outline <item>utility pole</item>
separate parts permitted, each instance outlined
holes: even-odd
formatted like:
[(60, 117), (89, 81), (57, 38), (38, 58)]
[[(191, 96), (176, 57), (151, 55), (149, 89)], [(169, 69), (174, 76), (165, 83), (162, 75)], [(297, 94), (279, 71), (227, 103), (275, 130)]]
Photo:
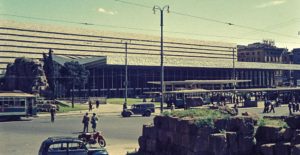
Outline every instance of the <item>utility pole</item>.
[(164, 82), (164, 73), (163, 56), (163, 14), (165, 10), (169, 13), (169, 5), (166, 5), (163, 7), (162, 8), (156, 5), (153, 7), (153, 11), (155, 15), (156, 10), (160, 11), (160, 17), (161, 21), (160, 19), (161, 33), (161, 51), (160, 55), (161, 59), (161, 66), (160, 64), (161, 70), (161, 78), (160, 82), (161, 86), (161, 93), (160, 110), (161, 114), (163, 111), (164, 94), (164, 87), (165, 89)]
[(233, 103), (237, 102), (236, 101), (236, 79), (237, 81), (236, 75), (235, 60), (235, 50), (233, 47), (232, 51), (233, 49), (232, 53), (233, 52), (232, 56), (233, 70), (233, 74), (232, 72), (233, 76), (232, 74), (234, 82), (233, 85), (234, 92), (233, 96), (234, 94), (233, 99)]
[(127, 62), (128, 58), (128, 42), (130, 42), (130, 40), (128, 41), (124, 41), (125, 45), (125, 84), (124, 82), (125, 86), (125, 100), (123, 106), (123, 110), (127, 109), (127, 105), (128, 91), (128, 60)]

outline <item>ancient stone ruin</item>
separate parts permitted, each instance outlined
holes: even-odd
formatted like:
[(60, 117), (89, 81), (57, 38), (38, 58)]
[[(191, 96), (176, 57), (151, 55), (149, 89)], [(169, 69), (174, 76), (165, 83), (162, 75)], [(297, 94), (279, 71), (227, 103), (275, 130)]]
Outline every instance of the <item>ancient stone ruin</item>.
[(146, 155), (300, 155), (300, 119), (297, 117), (290, 117), (286, 119), (287, 124), (292, 127), (287, 128), (272, 126), (255, 126), (257, 121), (251, 117), (247, 116), (239, 116), (217, 119), (212, 122), (214, 122), (213, 126), (201, 125), (197, 124), (195, 118), (180, 118), (168, 116), (156, 116), (154, 119), (154, 124), (143, 126), (143, 133), (139, 140), (139, 153)]
[(39, 93), (46, 90), (48, 86), (47, 80), (43, 69), (41, 61), (32, 59), (24, 58), (16, 58), (13, 64), (9, 64), (7, 67), (6, 73), (4, 79), (4, 89), (9, 91), (18, 90), (29, 93)]

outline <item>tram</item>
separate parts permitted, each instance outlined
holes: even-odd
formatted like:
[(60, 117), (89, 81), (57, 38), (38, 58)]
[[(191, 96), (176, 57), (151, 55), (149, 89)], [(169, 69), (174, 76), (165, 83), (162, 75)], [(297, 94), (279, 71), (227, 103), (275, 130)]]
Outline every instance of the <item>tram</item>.
[(19, 119), (22, 117), (29, 117), (36, 116), (37, 112), (36, 103), (36, 96), (31, 94), (24, 93), (18, 92), (0, 92), (0, 118), (1, 120), (6, 119)]

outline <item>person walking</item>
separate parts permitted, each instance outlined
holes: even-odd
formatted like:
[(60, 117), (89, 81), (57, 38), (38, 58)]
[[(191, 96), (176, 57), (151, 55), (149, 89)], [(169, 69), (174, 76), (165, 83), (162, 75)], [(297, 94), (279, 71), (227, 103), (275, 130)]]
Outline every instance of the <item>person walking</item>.
[(83, 118), (82, 122), (84, 126), (83, 131), (84, 132), (88, 132), (88, 128), (90, 117), (89, 119), (88, 113), (86, 113)]
[(93, 113), (93, 116), (91, 118), (91, 122), (93, 130), (93, 132), (96, 132), (96, 130), (98, 119), (95, 113)]
[(100, 104), (99, 100), (97, 100), (96, 103), (96, 108), (98, 109)]
[(275, 107), (274, 103), (271, 103), (270, 106), (270, 111), (269, 112), (273, 111), (274, 114), (275, 112)]
[(289, 113), (290, 115), (294, 114), (292, 112), (292, 104), (291, 101), (288, 105)]
[(92, 102), (90, 100), (88, 104), (89, 104), (89, 112), (92, 111)]
[(55, 120), (55, 116), (56, 110), (53, 106), (50, 110), (51, 117), (51, 121), (53, 124)]

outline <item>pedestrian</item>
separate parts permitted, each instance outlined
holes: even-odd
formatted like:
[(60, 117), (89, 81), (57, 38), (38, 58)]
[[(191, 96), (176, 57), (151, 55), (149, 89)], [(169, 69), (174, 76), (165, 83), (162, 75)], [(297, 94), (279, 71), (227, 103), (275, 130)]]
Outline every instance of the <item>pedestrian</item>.
[(96, 132), (96, 130), (98, 119), (95, 113), (93, 113), (93, 116), (91, 118), (91, 122), (93, 130), (93, 132)]
[(267, 113), (268, 111), (268, 104), (266, 99), (264, 102), (264, 108), (263, 113)]
[(237, 116), (239, 112), (238, 109), (238, 103), (235, 103), (233, 108), (236, 112)]
[(292, 115), (292, 105), (291, 101), (288, 105), (289, 110), (289, 114)]
[(298, 103), (294, 103), (296, 104), (296, 112), (299, 112), (299, 104)]
[(51, 121), (53, 124), (55, 120), (55, 116), (56, 110), (53, 106), (50, 110), (51, 117)]
[(175, 107), (174, 103), (171, 103), (171, 111), (174, 111)]
[(99, 100), (97, 100), (96, 103), (96, 108), (98, 109), (100, 104)]
[(269, 112), (273, 111), (274, 114), (275, 112), (275, 107), (274, 103), (271, 103), (270, 106), (271, 107)]
[(89, 112), (92, 111), (92, 102), (90, 100), (88, 104), (89, 104)]
[(84, 126), (83, 131), (84, 132), (88, 132), (88, 128), (90, 117), (89, 119), (88, 113), (86, 113), (83, 118), (82, 122)]
[(294, 102), (293, 101), (292, 106), (293, 112), (296, 112), (296, 103)]

